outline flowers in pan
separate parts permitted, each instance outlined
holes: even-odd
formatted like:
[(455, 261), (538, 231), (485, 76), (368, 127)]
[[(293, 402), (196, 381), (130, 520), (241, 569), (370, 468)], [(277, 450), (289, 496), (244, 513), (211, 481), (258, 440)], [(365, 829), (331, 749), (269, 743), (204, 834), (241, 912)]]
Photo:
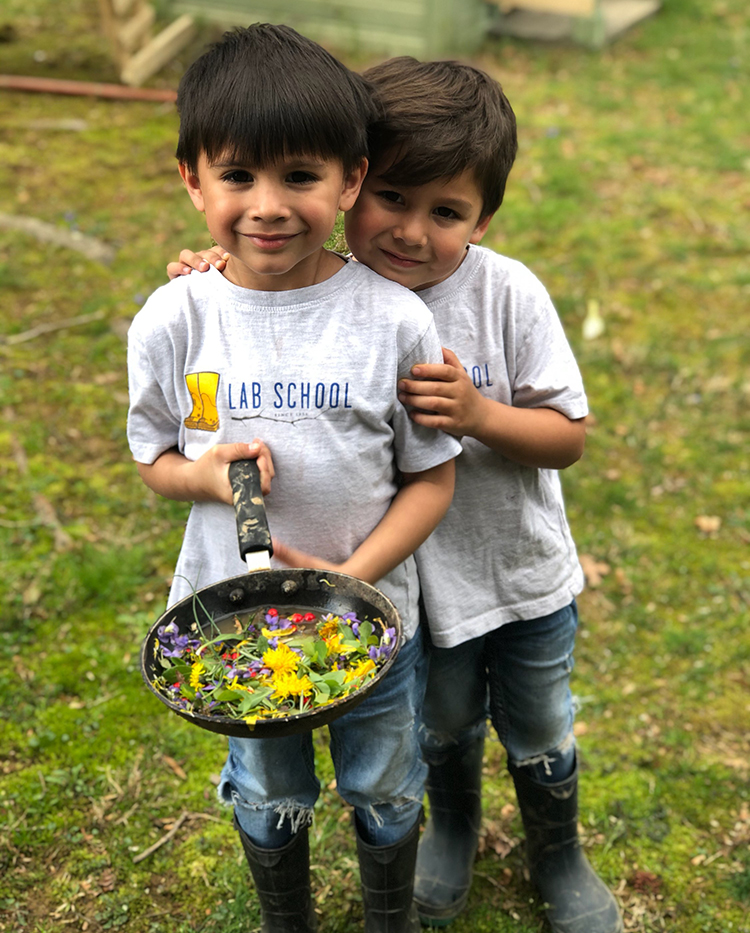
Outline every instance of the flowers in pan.
[(174, 620), (158, 628), (154, 654), (162, 673), (154, 679), (153, 686), (174, 706), (183, 711), (242, 720), (251, 726), (259, 719), (277, 718), (316, 709), (354, 692), (373, 679), (394, 651), (397, 630), (357, 618), (353, 612), (342, 615), (295, 612), (285, 616), (272, 607), (242, 618), (234, 616), (228, 631), (220, 631), (213, 622), (202, 629), (195, 622), (188, 633), (181, 631)]

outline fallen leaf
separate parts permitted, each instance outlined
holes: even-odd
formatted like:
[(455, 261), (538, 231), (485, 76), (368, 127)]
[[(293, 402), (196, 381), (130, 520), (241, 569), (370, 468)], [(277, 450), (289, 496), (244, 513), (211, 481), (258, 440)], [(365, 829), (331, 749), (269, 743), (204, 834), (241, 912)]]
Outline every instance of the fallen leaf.
[(607, 563), (600, 561), (590, 555), (583, 554), (578, 557), (588, 584), (592, 588), (599, 586), (602, 580), (610, 571), (610, 567)]
[(695, 518), (694, 523), (699, 531), (707, 535), (713, 535), (717, 533), (721, 527), (721, 518), (717, 516), (701, 515)]
[(163, 760), (180, 780), (185, 780), (187, 776), (182, 767), (172, 758), (170, 756), (164, 755)]
[(638, 870), (628, 879), (628, 883), (636, 890), (641, 892), (654, 894), (659, 892), (662, 886), (662, 879), (657, 875), (644, 870)]

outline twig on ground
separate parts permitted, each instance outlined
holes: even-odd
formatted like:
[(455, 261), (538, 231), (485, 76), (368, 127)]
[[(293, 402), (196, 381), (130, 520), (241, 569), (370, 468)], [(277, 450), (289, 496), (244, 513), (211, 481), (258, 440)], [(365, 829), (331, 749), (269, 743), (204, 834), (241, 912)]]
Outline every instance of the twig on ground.
[(35, 237), (39, 241), (55, 244), (81, 253), (91, 260), (108, 265), (114, 260), (116, 253), (113, 247), (95, 238), (86, 235), (78, 231), (60, 227), (33, 217), (23, 217), (15, 215), (0, 213), (0, 228), (17, 230)]
[(189, 817), (188, 811), (183, 811), (179, 818), (175, 822), (171, 829), (164, 836), (151, 846), (133, 858), (133, 863), (137, 863), (143, 860), (152, 854), (165, 844), (171, 840), (179, 830), (183, 824)]
[(102, 319), (107, 315), (101, 310), (92, 313), (54, 322), (43, 323), (23, 332), (0, 337), (0, 341), (8, 345), (13, 345), (31, 340), (41, 335), (53, 332), (87, 324)]
[(189, 820), (202, 819), (208, 820), (220, 823), (226, 822), (218, 817), (206, 813), (183, 811), (171, 828), (165, 835), (150, 847), (133, 858), (133, 862), (137, 863), (148, 857), (173, 838), (184, 823)]

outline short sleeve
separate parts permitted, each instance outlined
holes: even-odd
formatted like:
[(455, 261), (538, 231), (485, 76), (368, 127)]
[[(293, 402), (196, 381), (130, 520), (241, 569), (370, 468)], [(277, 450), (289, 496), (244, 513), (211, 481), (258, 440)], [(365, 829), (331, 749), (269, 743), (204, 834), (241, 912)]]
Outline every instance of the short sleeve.
[[(460, 442), (452, 436), (432, 428), (427, 428), (416, 424), (410, 419), (404, 406), (398, 403), (394, 412), (393, 423), (395, 442), (396, 463), (400, 471), (411, 473), (426, 470), (456, 457), (462, 450)], [(443, 359), (441, 346), (434, 323), (431, 319), (429, 324), (414, 344), (399, 358), (398, 379), (410, 377), (412, 367), (419, 363), (442, 363)]]
[[(151, 464), (165, 451), (178, 445), (180, 438), (180, 416), (172, 379), (165, 375), (171, 370), (171, 359), (167, 361), (168, 345), (156, 343), (155, 338), (149, 341), (148, 350), (140, 328), (139, 315), (149, 312), (147, 304), (134, 320), (128, 335), (128, 351), (129, 407), (127, 425), (128, 442), (134, 458), (137, 462)], [(158, 368), (154, 360), (160, 361)]]
[(513, 384), (513, 405), (528, 408), (546, 407), (555, 409), (573, 420), (584, 417), (589, 412), (581, 373), (554, 306), (548, 296), (529, 325), (518, 351), (515, 362), (516, 369)]

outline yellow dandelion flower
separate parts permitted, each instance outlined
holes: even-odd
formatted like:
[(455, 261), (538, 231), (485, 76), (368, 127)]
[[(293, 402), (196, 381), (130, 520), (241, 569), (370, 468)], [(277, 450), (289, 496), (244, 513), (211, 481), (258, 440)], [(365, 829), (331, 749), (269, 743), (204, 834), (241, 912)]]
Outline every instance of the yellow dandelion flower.
[(329, 617), (319, 630), (320, 637), (327, 641), (331, 638), (339, 633), (339, 623), (337, 617)]
[(255, 692), (249, 685), (241, 684), (237, 678), (235, 678), (230, 681), (226, 683), (226, 688), (230, 690), (251, 692)]
[(346, 650), (342, 642), (342, 636), (338, 631), (333, 635), (324, 639), (327, 647), (327, 655), (340, 654), (345, 652)]
[(284, 672), (274, 674), (272, 681), (275, 691), (272, 697), (284, 698), (290, 696), (300, 696), (312, 691), (312, 683), (307, 675), (298, 678), (294, 672)]
[(190, 674), (189, 683), (192, 688), (197, 689), (200, 685), (200, 680), (201, 676), (205, 671), (205, 667), (202, 662), (197, 662), (192, 665)]
[(360, 662), (349, 670), (347, 672), (343, 681), (347, 683), (364, 676), (368, 675), (376, 670), (376, 666), (372, 659), (368, 658)]
[(284, 643), (280, 643), (275, 649), (270, 649), (263, 654), (263, 665), (277, 674), (292, 673), (297, 670), (299, 663), (299, 658), (297, 654)]

